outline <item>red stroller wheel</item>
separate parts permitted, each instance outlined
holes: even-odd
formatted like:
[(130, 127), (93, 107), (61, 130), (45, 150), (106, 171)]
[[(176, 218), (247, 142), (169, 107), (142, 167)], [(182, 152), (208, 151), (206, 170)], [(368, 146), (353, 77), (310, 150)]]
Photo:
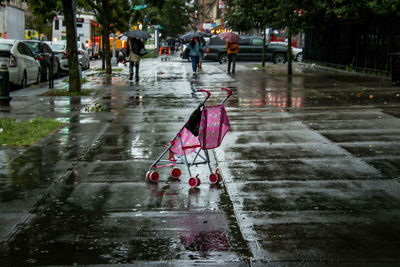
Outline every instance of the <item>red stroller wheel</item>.
[(178, 168), (172, 168), (170, 171), (172, 177), (177, 179), (178, 178), (181, 176), (181, 170)]
[(198, 186), (202, 183), (201, 182), (200, 178), (196, 177), (197, 182), (197, 186)]
[(196, 178), (192, 177), (193, 178), (190, 178), (188, 182), (189, 182), (190, 187), (194, 188), (197, 187), (198, 180)]
[(147, 175), (146, 174), (148, 180), (152, 182), (157, 182), (159, 178), (159, 174), (156, 172), (150, 171), (152, 172), (148, 172)]
[(218, 178), (218, 183), (222, 181), (222, 177), (220, 173), (219, 172), (219, 168), (216, 169), (216, 174)]
[(209, 177), (211, 184), (215, 184), (219, 182), (219, 178), (217, 174), (212, 173)]

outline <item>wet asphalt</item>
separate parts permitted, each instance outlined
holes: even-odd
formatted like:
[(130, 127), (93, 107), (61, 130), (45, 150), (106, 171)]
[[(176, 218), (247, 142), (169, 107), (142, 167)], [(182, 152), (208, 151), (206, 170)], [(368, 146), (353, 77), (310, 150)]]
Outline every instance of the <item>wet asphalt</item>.
[[(113, 265), (162, 266), (398, 266), (400, 262), (400, 110), (400, 87), (392, 87), (390, 78), (337, 72), (305, 64), (294, 63), (294, 77), (288, 78), (285, 65), (267, 64), (266, 69), (260, 69), (255, 62), (239, 62), (235, 75), (226, 74), (226, 66), (206, 61), (197, 78), (192, 80), (191, 63), (172, 56), (169, 61), (149, 59), (142, 60), (139, 82), (129, 82), (127, 68), (120, 64), (111, 78), (95, 70), (101, 61), (92, 62), (92, 70), (85, 71), (83, 88), (95, 90), (90, 97), (56, 97), (40, 96), (49, 89), (46, 84), (13, 91), (10, 106), (0, 106), (0, 116), (26, 120), (37, 116), (54, 118), (66, 123), (59, 130), (37, 144), (26, 147), (0, 147), (0, 214), (1, 266)], [(158, 183), (147, 183), (144, 178), (149, 167), (179, 130), (204, 97), (201, 87), (213, 93), (207, 105), (217, 104), (226, 96), (220, 87), (228, 87), (234, 92), (225, 105), (231, 127), (221, 146), (210, 152), (213, 172), (218, 167), (224, 181), (216, 185), (208, 182), (209, 170), (204, 164), (191, 168), (192, 174), (199, 174), (201, 185), (196, 189), (190, 189), (187, 170), (181, 167), (182, 175), (178, 180), (169, 177), (169, 168), (159, 169), (160, 179)], [(55, 82), (55, 88), (67, 88), (68, 84), (61, 78)]]

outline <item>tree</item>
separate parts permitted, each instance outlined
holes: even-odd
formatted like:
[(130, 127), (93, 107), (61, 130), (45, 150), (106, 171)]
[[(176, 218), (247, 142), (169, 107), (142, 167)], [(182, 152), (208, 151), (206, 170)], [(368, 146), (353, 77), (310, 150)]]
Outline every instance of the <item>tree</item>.
[(81, 85), (79, 72), (78, 53), (77, 47), (76, 18), (76, 4), (75, 0), (62, 0), (62, 2), (64, 13), (64, 17), (66, 28), (67, 45), (67, 49), (69, 72), (69, 92), (81, 92)]
[[(140, 0), (132, 0), (132, 7), (137, 6), (141, 6), (146, 5), (146, 8), (142, 8), (134, 11), (132, 15), (132, 24), (136, 24), (138, 22), (143, 22), (144, 27), (151, 25), (162, 25), (162, 29), (159, 31), (165, 36), (170, 36), (175, 37), (184, 32), (185, 32), (186, 28), (190, 23), (190, 18), (191, 14), (194, 14), (194, 7), (188, 5), (189, 0), (150, 0), (146, 1)], [(146, 17), (147, 22), (144, 21)]]
[(268, 0), (257, 0), (253, 1), (239, 0), (227, 0), (228, 7), (227, 12), (225, 15), (226, 24), (235, 30), (242, 31), (247, 31), (254, 28), (260, 29), (264, 33), (262, 55), (262, 65), (265, 66), (265, 48), (267, 40), (266, 39), (266, 29), (268, 25), (272, 24), (272, 20), (270, 15), (267, 14), (272, 11), (268, 7), (273, 6), (272, 1)]
[(129, 2), (125, 0), (80, 0), (79, 5), (89, 11), (94, 12), (97, 20), (101, 26), (100, 30), (102, 34), (103, 54), (103, 59), (105, 59), (105, 66), (107, 75), (112, 73), (111, 62), (111, 57), (109, 36), (111, 32), (113, 32), (117, 30), (124, 31), (128, 30), (128, 26), (131, 14), (130, 9)]
[(77, 52), (76, 32), (75, 21), (75, 15), (74, 10), (75, 0), (26, 0), (31, 9), (33, 13), (38, 15), (43, 16), (44, 21), (50, 21), (58, 13), (62, 12), (64, 16), (66, 24), (67, 40), (67, 48), (69, 71), (69, 92), (81, 92), (81, 84), (79, 74), (79, 68)]
[[(161, 31), (165, 36), (170, 36), (175, 37), (184, 32), (186, 27), (190, 22), (189, 16), (190, 8), (185, 4), (186, 0), (166, 0), (161, 10), (160, 14), (159, 21), (163, 28)], [(175, 16), (171, 16), (172, 13)]]
[(287, 55), (288, 61), (288, 74), (292, 76), (292, 65), (293, 55), (291, 47), (291, 39), (292, 35), (303, 27), (302, 18), (297, 11), (301, 9), (303, 5), (303, 2), (307, 2), (307, 0), (282, 0), (278, 1), (266, 0), (256, 0), (252, 1), (240, 0), (229, 0), (227, 13), (225, 17), (228, 25), (237, 30), (246, 31), (255, 28), (261, 29), (264, 33), (263, 44), (263, 60), (262, 65), (265, 66), (265, 54), (266, 34), (265, 30), (267, 27), (280, 28), (286, 28), (288, 33), (288, 51)]

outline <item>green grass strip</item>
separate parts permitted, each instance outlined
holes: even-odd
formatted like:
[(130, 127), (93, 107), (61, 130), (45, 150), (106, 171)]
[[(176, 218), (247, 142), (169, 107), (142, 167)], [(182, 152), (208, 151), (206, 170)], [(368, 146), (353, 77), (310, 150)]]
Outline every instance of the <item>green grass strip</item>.
[[(119, 72), (123, 70), (122, 68), (112, 68), (112, 72)], [(97, 68), (93, 70), (96, 71), (105, 72), (106, 70), (101, 68)]]
[(36, 118), (32, 119), (28, 121), (17, 121), (13, 118), (7, 117), (5, 118), (0, 118), (0, 145), (15, 146), (22, 146), (31, 145), (35, 143), (48, 136), (57, 130), (61, 126), (65, 124), (54, 119)]
[(90, 96), (91, 94), (94, 90), (90, 89), (83, 89), (85, 90), (81, 90), (81, 92), (70, 92), (67, 90), (51, 90), (45, 93), (41, 94), (41, 96)]

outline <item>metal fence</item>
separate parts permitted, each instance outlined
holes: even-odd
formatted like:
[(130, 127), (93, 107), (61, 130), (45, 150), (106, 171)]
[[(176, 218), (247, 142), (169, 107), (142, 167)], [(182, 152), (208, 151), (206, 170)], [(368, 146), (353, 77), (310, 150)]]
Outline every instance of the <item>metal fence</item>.
[(306, 30), (305, 45), (303, 49), (304, 59), (307, 62), (322, 64), (343, 69), (371, 73), (390, 75), (392, 68), (390, 53), (400, 52), (400, 17), (374, 17), (361, 24), (353, 22), (343, 23)]

